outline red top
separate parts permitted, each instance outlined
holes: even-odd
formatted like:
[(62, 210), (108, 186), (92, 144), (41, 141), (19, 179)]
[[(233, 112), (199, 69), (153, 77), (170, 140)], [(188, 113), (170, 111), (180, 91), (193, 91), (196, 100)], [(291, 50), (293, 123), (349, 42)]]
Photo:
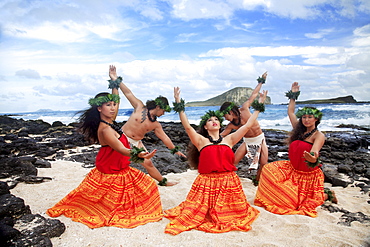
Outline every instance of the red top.
[(295, 169), (300, 171), (309, 172), (314, 170), (319, 169), (320, 165), (315, 167), (316, 168), (309, 167), (305, 161), (305, 159), (303, 156), (303, 152), (305, 151), (310, 152), (313, 144), (311, 143), (299, 140), (295, 140), (290, 144), (289, 149), (289, 158), (291, 162), (291, 163)]
[(200, 151), (198, 169), (199, 173), (225, 172), (228, 171), (236, 171), (237, 169), (234, 164), (234, 158), (235, 160), (234, 154), (232, 150), (229, 146), (225, 145), (211, 145), (204, 146)]
[[(109, 146), (102, 146), (99, 151), (96, 158), (96, 167), (100, 172), (109, 174), (116, 173), (128, 167), (130, 163), (130, 160), (129, 162), (130, 157), (126, 156), (123, 155), (113, 149)], [(126, 136), (125, 135), (121, 135), (119, 139), (123, 144), (126, 148), (130, 148), (130, 146)]]

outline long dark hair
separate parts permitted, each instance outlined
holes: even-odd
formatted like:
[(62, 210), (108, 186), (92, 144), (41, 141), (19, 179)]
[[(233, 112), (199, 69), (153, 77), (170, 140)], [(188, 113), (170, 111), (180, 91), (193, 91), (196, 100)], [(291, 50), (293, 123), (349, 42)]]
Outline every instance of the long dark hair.
[[(304, 133), (307, 131), (307, 127), (304, 126), (300, 117), (299, 120), (297, 124), (289, 134), (289, 136), (287, 140), (288, 145), (289, 144), (296, 140), (303, 140)], [(317, 127), (320, 123), (320, 118), (316, 118), (315, 126), (317, 129)], [(309, 108), (315, 109), (317, 108), (311, 107), (306, 107)]]
[[(100, 117), (100, 113), (97, 108), (99, 107), (95, 105), (94, 105), (89, 108), (85, 110), (83, 110), (77, 113), (81, 115), (78, 119), (80, 126), (79, 125), (79, 130), (84, 136), (87, 141), (92, 144), (97, 143), (99, 142), (98, 137), (98, 133), (97, 133), (101, 118)], [(108, 95), (109, 93), (104, 92), (96, 95), (95, 98)]]
[[(199, 151), (192, 142), (190, 142), (187, 149), (187, 157), (189, 162), (189, 166), (193, 169), (197, 169), (198, 168), (200, 152)], [(208, 131), (203, 127), (206, 125), (202, 125), (198, 127), (197, 133), (205, 137), (208, 137)]]

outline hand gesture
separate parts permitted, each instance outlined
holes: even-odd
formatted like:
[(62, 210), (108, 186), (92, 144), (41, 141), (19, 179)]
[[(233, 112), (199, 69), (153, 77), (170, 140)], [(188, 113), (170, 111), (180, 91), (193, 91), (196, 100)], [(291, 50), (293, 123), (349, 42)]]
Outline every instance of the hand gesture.
[(111, 79), (111, 80), (115, 81), (118, 77), (116, 71), (116, 67), (114, 65), (110, 65), (109, 68), (109, 75)]
[(291, 91), (294, 92), (298, 92), (300, 88), (299, 84), (297, 83), (299, 82), (294, 82), (293, 84), (292, 82)]
[(267, 75), (267, 70), (262, 76), (262, 79), (263, 77), (266, 81)]
[(187, 158), (186, 155), (185, 155), (181, 152), (179, 151), (174, 154), (181, 156), (185, 158)]
[(174, 87), (174, 94), (175, 102), (178, 103), (180, 102), (180, 88), (178, 87)]
[(315, 163), (317, 160), (319, 156), (318, 152), (314, 152), (314, 155), (311, 155), (310, 152), (305, 151), (303, 152), (303, 156), (308, 162), (313, 163)]
[(266, 99), (268, 91), (263, 90), (263, 91), (264, 92), (260, 93), (259, 98), (259, 103), (264, 103)]
[(166, 185), (167, 186), (173, 186), (179, 183), (177, 182), (170, 182), (168, 181)]
[(139, 158), (150, 159), (154, 156), (157, 150), (155, 148), (153, 151), (149, 153), (150, 152), (142, 152), (138, 154), (138, 156)]

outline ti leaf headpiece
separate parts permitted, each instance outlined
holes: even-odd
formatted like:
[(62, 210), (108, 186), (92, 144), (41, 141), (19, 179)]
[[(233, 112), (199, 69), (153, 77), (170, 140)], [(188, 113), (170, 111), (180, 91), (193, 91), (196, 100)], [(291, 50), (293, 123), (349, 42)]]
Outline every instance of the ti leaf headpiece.
[(201, 120), (199, 125), (200, 127), (205, 125), (208, 119), (210, 119), (212, 117), (217, 117), (219, 121), (221, 126), (222, 126), (222, 122), (224, 121), (223, 115), (219, 110), (213, 111), (214, 110), (210, 110), (206, 112), (206, 114), (201, 117)]
[(121, 100), (120, 99), (119, 95), (113, 94), (109, 94), (105, 96), (101, 96), (96, 98), (90, 98), (88, 103), (92, 106), (101, 106), (102, 104), (111, 101), (115, 101), (113, 102), (117, 103)]
[(304, 115), (312, 115), (316, 118), (320, 120), (321, 120), (321, 119), (323, 115), (323, 113), (319, 110), (317, 108), (307, 107), (303, 107), (303, 108), (298, 110), (296, 114), (297, 117), (300, 118)]
[(222, 111), (221, 112), (222, 116), (226, 114), (230, 114), (229, 113), (231, 110), (235, 105), (235, 103), (231, 102), (229, 106), (225, 109)]
[(166, 111), (167, 112), (171, 112), (171, 107), (163, 102), (160, 98), (161, 97), (157, 97), (155, 100), (155, 104), (161, 108), (162, 109)]

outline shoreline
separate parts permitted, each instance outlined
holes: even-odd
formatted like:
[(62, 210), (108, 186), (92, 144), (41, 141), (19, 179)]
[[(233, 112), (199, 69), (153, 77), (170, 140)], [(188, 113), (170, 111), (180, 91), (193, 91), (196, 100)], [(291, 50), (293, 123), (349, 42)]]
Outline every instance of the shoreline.
[[(150, 223), (131, 229), (126, 229), (114, 227), (106, 227), (91, 229), (81, 223), (74, 222), (68, 218), (63, 216), (55, 218), (66, 224), (66, 230), (60, 237), (50, 238), (54, 246), (167, 246), (244, 246), (274, 246), (279, 247), (296, 246), (298, 240), (306, 246), (365, 246), (370, 243), (368, 232), (370, 225), (353, 221), (350, 227), (338, 224), (343, 213), (332, 213), (318, 206), (318, 218), (299, 215), (276, 215), (254, 205), (253, 201), (256, 189), (248, 178), (241, 178), (243, 188), (249, 203), (260, 211), (260, 215), (252, 225), (252, 230), (247, 232), (234, 231), (226, 233), (214, 234), (193, 230), (181, 233), (175, 236), (164, 233), (164, 229), (169, 220), (165, 218), (158, 222)], [(19, 184), (10, 192), (24, 199), (26, 205), (29, 205), (33, 214), (39, 214), (47, 218), (45, 211), (56, 203), (77, 186), (91, 169), (81, 167), (82, 163), (77, 162), (57, 160), (52, 162), (52, 168), (38, 168), (39, 176), (52, 177), (52, 181), (39, 184)], [(169, 179), (180, 183), (172, 187), (159, 187), (162, 204), (164, 210), (174, 207), (184, 200), (197, 173), (194, 169), (181, 173), (170, 173), (166, 175)], [(370, 207), (366, 202), (368, 195), (360, 193), (360, 188), (348, 186), (348, 188), (332, 187), (339, 200), (338, 207), (354, 212), (361, 212), (370, 216)], [(324, 185), (330, 187), (329, 183)]]

